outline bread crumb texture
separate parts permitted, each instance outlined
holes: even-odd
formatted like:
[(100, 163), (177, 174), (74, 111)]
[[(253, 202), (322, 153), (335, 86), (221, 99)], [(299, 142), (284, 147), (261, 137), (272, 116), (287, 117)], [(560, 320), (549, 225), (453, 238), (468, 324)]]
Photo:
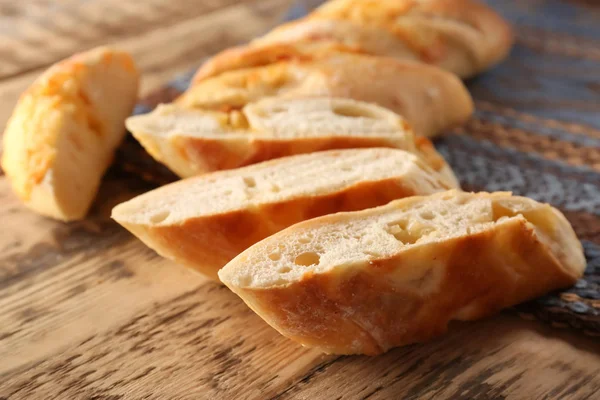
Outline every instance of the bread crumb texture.
[[(489, 230), (496, 225), (515, 219), (531, 224), (538, 235), (567, 269), (583, 270), (584, 261), (580, 245), (564, 216), (547, 204), (538, 203), (528, 198), (512, 196), (505, 192), (477, 194), (451, 191), (427, 196), (419, 196), (398, 200), (387, 205), (369, 210), (332, 215), (298, 224), (254, 246), (239, 256), (220, 272), (221, 279), (229, 285), (241, 288), (269, 288), (288, 285), (316, 275), (330, 273), (335, 269), (351, 270), (368, 264), (374, 260), (389, 259), (411, 248), (426, 246), (433, 243), (468, 237)], [(422, 268), (415, 266), (414, 270), (418, 272)], [(408, 270), (397, 272), (411, 274)]]

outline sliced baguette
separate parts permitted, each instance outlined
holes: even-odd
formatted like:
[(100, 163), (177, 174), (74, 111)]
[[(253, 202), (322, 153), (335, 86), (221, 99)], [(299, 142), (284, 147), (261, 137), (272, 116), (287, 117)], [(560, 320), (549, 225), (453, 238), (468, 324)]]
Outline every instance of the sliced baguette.
[(387, 58), (345, 53), (333, 53), (326, 57), (316, 59), (287, 60), (263, 66), (226, 72), (212, 78), (203, 80), (189, 89), (177, 100), (178, 104), (189, 108), (210, 109), (224, 111), (239, 110), (249, 103), (267, 97), (339, 97), (374, 103), (389, 109), (406, 118), (413, 128), (416, 134), (428, 137), (434, 136), (451, 127), (464, 123), (473, 112), (473, 102), (463, 83), (454, 75), (435, 67), (418, 63)]
[(348, 354), (378, 354), (396, 346), (425, 341), (444, 333), (450, 320), (474, 320), (555, 289), (570, 286), (582, 275), (585, 265), (582, 247), (565, 217), (553, 207), (507, 193), (469, 193), (451, 191), (424, 197), (413, 197), (396, 201), (381, 207), (363, 211), (326, 216), (297, 224), (253, 246), (238, 256), (219, 272), (220, 279), (266, 321), (282, 334), (307, 346), (318, 348), (327, 353)]
[(111, 216), (118, 222), (163, 256), (190, 267), (216, 280), (217, 271), (238, 254), (253, 244), (293, 224), (310, 218), (340, 211), (358, 210), (388, 203), (394, 199), (417, 194), (428, 194), (454, 187), (454, 183), (431, 169), (417, 157), (404, 151), (395, 149), (376, 148), (372, 149), (354, 149), (314, 153), (283, 158), (233, 170), (217, 172), (183, 180), (154, 190), (115, 207)]
[(81, 219), (85, 216), (96, 194), (102, 176), (112, 160), (114, 151), (125, 134), (124, 120), (131, 113), (137, 97), (139, 74), (130, 55), (123, 52), (107, 48), (98, 48), (72, 57), (53, 66), (40, 76), (20, 98), (5, 130), (3, 144), (2, 166), (14, 190), (26, 206), (43, 215), (66, 221)]
[(333, 149), (375, 147), (395, 147), (419, 154), (432, 168), (445, 174), (456, 182), (452, 171), (426, 138), (419, 138), (416, 144), (413, 132), (403, 118), (379, 106), (347, 99), (314, 98), (290, 99), (271, 98), (248, 104), (240, 111), (221, 112), (189, 109), (176, 105), (162, 105), (149, 114), (131, 117), (127, 121), (127, 127), (152, 156), (182, 177), (188, 177), (208, 172), (239, 167), (286, 156)]
[(363, 26), (375, 26), (390, 32), (406, 43), (421, 61), (433, 63), (463, 77), (468, 77), (489, 68), (506, 57), (513, 43), (514, 39), (511, 27), (501, 16), (483, 2), (478, 0), (332, 0), (325, 3), (311, 14), (309, 18), (332, 20), (350, 21)]
[(285, 58), (305, 58), (309, 55), (318, 57), (329, 51), (354, 52), (419, 61), (432, 64), (466, 78), (486, 70), (506, 57), (513, 42), (513, 35), (507, 22), (490, 8), (477, 0), (432, 0), (428, 1), (394, 0), (365, 1), (361, 0), (339, 0), (328, 2), (303, 19), (282, 25), (264, 36), (253, 41), (249, 45), (226, 50), (213, 57), (200, 68), (194, 78), (195, 82), (231, 70), (272, 63)]

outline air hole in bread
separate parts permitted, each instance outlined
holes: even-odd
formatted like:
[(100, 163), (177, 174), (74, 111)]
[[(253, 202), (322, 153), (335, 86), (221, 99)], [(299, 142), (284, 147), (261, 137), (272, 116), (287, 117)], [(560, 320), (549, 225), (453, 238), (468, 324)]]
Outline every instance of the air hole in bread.
[(278, 185), (274, 184), (272, 184), (271, 187), (271, 192), (275, 193), (279, 193), (281, 189), (280, 188)]
[(239, 111), (235, 110), (229, 114), (229, 125), (234, 128), (239, 129), (245, 129), (249, 127), (249, 123), (245, 115)]
[(151, 216), (150, 218), (150, 222), (154, 224), (158, 224), (165, 221), (169, 216), (171, 211), (165, 210)]
[(400, 229), (396, 229), (392, 228), (389, 233), (391, 233), (395, 238), (397, 240), (403, 244), (413, 244), (417, 242), (420, 238), (419, 235), (416, 235), (411, 232), (407, 230)]
[(378, 253), (373, 251), (364, 251), (363, 253), (368, 256), (375, 257), (375, 258), (380, 257), (381, 257), (381, 254)]
[(244, 177), (243, 179), (244, 183), (248, 188), (252, 188), (256, 187), (256, 182), (254, 178), (252, 177)]
[(345, 117), (358, 118), (362, 117), (365, 118), (377, 119), (378, 116), (376, 115), (370, 110), (353, 105), (349, 104), (335, 104), (332, 110), (336, 115)]
[(272, 252), (274, 253), (270, 253), (268, 257), (273, 261), (277, 261), (281, 258), (281, 254), (278, 252)]
[(227, 196), (232, 194), (232, 190), (226, 190), (223, 194)]
[(279, 271), (277, 272), (282, 273), (287, 273), (291, 271), (291, 268), (288, 266), (283, 266), (277, 270)]
[(443, 216), (446, 216), (448, 213), (449, 212), (445, 209), (443, 209), (439, 211), (439, 214)]
[(431, 220), (435, 218), (435, 215), (432, 211), (428, 210), (420, 213), (420, 217), (426, 220)]
[(311, 239), (307, 237), (302, 237), (298, 239), (298, 242), (302, 244), (307, 244), (311, 242)]
[(305, 266), (318, 265), (320, 261), (320, 255), (314, 252), (306, 252), (299, 255), (295, 258), (294, 262), (296, 265)]
[(512, 217), (516, 214), (515, 213), (514, 211), (502, 205), (497, 202), (492, 202), (493, 221), (496, 222), (503, 217)]
[(419, 227), (415, 229), (411, 226), (411, 230), (407, 228), (408, 224), (407, 220), (402, 219), (394, 223), (389, 223), (386, 229), (388, 233), (394, 236), (396, 240), (397, 240), (403, 244), (413, 244), (417, 242), (424, 234), (424, 230)]
[(350, 166), (344, 166), (340, 169), (343, 171), (349, 172), (353, 170), (354, 169)]
[(407, 229), (408, 224), (408, 220), (406, 219), (401, 219), (399, 220), (388, 224), (388, 228), (392, 227), (393, 226), (397, 226), (401, 229)]

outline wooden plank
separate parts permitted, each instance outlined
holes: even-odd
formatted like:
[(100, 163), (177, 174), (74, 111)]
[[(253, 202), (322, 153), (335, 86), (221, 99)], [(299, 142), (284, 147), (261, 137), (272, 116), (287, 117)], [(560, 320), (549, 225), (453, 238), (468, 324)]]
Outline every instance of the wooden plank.
[(533, 398), (587, 398), (600, 389), (600, 346), (598, 342), (542, 326), (537, 322), (525, 321), (506, 315), (475, 323), (456, 324), (448, 335), (431, 343), (400, 348), (379, 357), (329, 357), (304, 349), (281, 337), (254, 315), (232, 294), (220, 285), (207, 282), (176, 297), (147, 306), (130, 319), (110, 331), (80, 341), (17, 374), (5, 375), (0, 395), (27, 398), (51, 398), (60, 395), (69, 398), (224, 398), (248, 399), (287, 398), (313, 399), (318, 398), (391, 398), (424, 399), (521, 398), (525, 393)]
[(0, 23), (3, 27), (5, 39), (0, 47), (0, 79), (6, 79), (27, 71), (39, 69), (79, 51), (102, 44), (109, 43), (143, 35), (162, 28), (167, 28), (198, 17), (205, 18), (213, 11), (236, 4), (234, 0), (206, 1), (179, 1), (151, 0), (143, 1), (103, 0), (75, 1), (71, 0), (53, 5), (42, 1), (32, 1), (0, 5)]
[[(141, 301), (145, 306), (129, 319), (116, 324), (111, 331), (72, 341), (70, 346), (28, 368), (2, 377), (1, 396), (32, 399), (41, 398), (157, 398), (267, 398), (281, 392), (315, 365), (323, 361), (324, 357), (317, 352), (304, 349), (280, 336), (250, 311), (234, 295), (221, 285), (206, 282), (193, 289), (186, 290), (182, 287), (177, 296), (153, 303), (146, 300)], [(174, 282), (195, 281), (191, 276), (184, 277), (170, 269), (171, 288), (178, 285)], [(136, 272), (137, 279), (149, 278), (153, 269), (151, 265), (147, 273)], [(132, 302), (126, 300), (121, 303), (124, 308)], [(183, 279), (172, 278), (178, 275)]]
[(474, 323), (456, 323), (447, 335), (431, 343), (398, 348), (378, 358), (356, 357), (345, 357), (314, 371), (277, 398), (282, 399), (344, 398), (361, 399), (529, 399), (592, 399), (600, 390), (600, 342), (564, 331), (557, 330), (534, 321), (519, 320), (513, 316), (504, 314), (487, 320)]

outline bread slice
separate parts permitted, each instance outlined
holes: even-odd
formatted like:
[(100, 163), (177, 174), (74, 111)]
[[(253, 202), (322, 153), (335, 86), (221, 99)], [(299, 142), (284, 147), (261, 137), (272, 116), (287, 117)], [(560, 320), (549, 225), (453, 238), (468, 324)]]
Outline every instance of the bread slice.
[(454, 187), (454, 183), (431, 169), (417, 157), (402, 150), (381, 148), (329, 151), (282, 158), (238, 169), (217, 172), (183, 180), (154, 190), (115, 207), (111, 216), (118, 222), (163, 256), (190, 267), (216, 280), (217, 271), (238, 254), (253, 244), (293, 224), (310, 218), (340, 211), (357, 210), (384, 204), (395, 199), (416, 194), (428, 194)]
[(451, 170), (427, 139), (419, 139), (416, 144), (414, 135), (405, 120), (390, 111), (378, 106), (348, 99), (313, 98), (289, 99), (271, 98), (248, 104), (240, 111), (221, 112), (202, 110), (186, 109), (176, 105), (162, 105), (149, 114), (131, 117), (127, 121), (127, 127), (152, 156), (182, 177), (187, 177), (218, 170), (235, 168), (285, 156), (333, 149), (375, 147), (395, 147), (420, 155), (432, 168), (445, 174), (456, 183), (456, 179)]
[(307, 346), (318, 348), (327, 353), (350, 354), (378, 354), (396, 346), (425, 341), (444, 333), (450, 320), (474, 320), (555, 289), (570, 286), (583, 274), (585, 263), (582, 247), (565, 217), (553, 207), (507, 193), (469, 193), (450, 191), (423, 197), (410, 197), (374, 209), (326, 216), (297, 224), (253, 246), (238, 256), (219, 272), (220, 279), (266, 321), (282, 334)]
[(361, 52), (367, 54), (419, 61), (432, 64), (466, 78), (486, 70), (506, 57), (513, 43), (513, 36), (509, 24), (490, 8), (477, 0), (437, 0), (423, 1), (401, 0), (366, 1), (362, 0), (329, 1), (305, 18), (282, 25), (264, 36), (253, 41), (247, 46), (226, 50), (207, 61), (199, 70), (194, 78), (196, 82), (226, 71), (272, 63), (287, 58), (305, 58), (309, 55), (318, 57), (329, 51)]
[(184, 107), (225, 111), (239, 110), (249, 103), (267, 97), (339, 97), (374, 103), (389, 109), (404, 117), (412, 126), (416, 134), (428, 137), (434, 136), (451, 127), (464, 123), (473, 112), (473, 102), (467, 90), (460, 80), (452, 74), (435, 67), (418, 63), (387, 58), (345, 53), (333, 53), (326, 57), (285, 60), (267, 65), (230, 71), (200, 82), (188, 89), (176, 102)]
[(103, 47), (76, 55), (53, 66), (40, 76), (20, 98), (5, 130), (3, 141), (2, 167), (11, 183), (14, 190), (26, 206), (43, 215), (66, 221), (81, 219), (85, 216), (96, 194), (101, 178), (112, 159), (114, 150), (125, 134), (124, 120), (132, 112), (137, 96), (139, 74), (130, 55), (120, 51)]

